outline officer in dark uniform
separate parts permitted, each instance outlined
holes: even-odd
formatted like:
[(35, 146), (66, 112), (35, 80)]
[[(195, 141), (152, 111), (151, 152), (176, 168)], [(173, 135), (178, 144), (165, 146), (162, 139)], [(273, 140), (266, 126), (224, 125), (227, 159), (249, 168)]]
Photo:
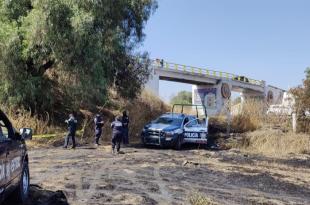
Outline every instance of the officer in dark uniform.
[(76, 148), (75, 137), (77, 126), (77, 121), (73, 113), (72, 113), (69, 115), (69, 119), (65, 121), (68, 125), (68, 134), (65, 139), (64, 149), (65, 148), (69, 147), (68, 146), (70, 137), (72, 138), (72, 147), (74, 150), (75, 146)]
[(94, 121), (95, 125), (95, 145), (97, 146), (101, 145), (99, 143), (99, 140), (102, 134), (102, 128), (104, 124), (104, 122), (102, 116), (99, 114), (98, 113), (95, 117)]
[(124, 145), (128, 145), (129, 143), (129, 118), (126, 111), (124, 111), (123, 114), (122, 118), (123, 128), (123, 143)]
[(118, 154), (120, 151), (120, 146), (123, 136), (123, 130), (122, 117), (118, 116), (111, 124), (112, 132), (112, 154), (116, 153), (115, 152), (115, 146)]
[(1, 127), (1, 122), (0, 125), (0, 140), (3, 140), (4, 139), (4, 135)]

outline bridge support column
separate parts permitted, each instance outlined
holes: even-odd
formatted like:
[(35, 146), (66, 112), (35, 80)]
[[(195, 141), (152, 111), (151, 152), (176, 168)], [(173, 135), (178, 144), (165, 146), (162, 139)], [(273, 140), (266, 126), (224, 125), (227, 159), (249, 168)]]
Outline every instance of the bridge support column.
[(265, 96), (264, 93), (256, 93), (243, 91), (243, 92), (240, 93), (241, 101), (241, 105), (238, 111), (238, 113), (242, 112), (247, 101), (251, 101), (250, 102), (254, 100), (257, 102), (261, 102), (262, 104), (254, 104), (252, 103), (247, 106), (249, 109), (249, 106), (259, 106), (259, 108), (262, 108), (262, 112), (266, 111), (265, 110), (265, 106), (261, 107), (261, 105), (264, 105), (265, 100)]
[(231, 83), (227, 82), (223, 82), (222, 81), (217, 84), (213, 85), (193, 85), (192, 88), (192, 103), (195, 104), (204, 104), (207, 110), (209, 116), (213, 116), (219, 114), (223, 109), (229, 100), (230, 94), (228, 98), (223, 97), (222, 88), (224, 83), (228, 86), (230, 92), (232, 88), (232, 87)]
[(154, 95), (159, 96), (159, 76), (156, 72), (155, 69), (153, 69), (150, 74), (149, 79), (147, 83), (145, 85), (146, 90), (147, 90), (153, 93)]
[(286, 91), (272, 86), (266, 86), (265, 89), (265, 99), (266, 103), (270, 105), (277, 104), (283, 104), (284, 94)]

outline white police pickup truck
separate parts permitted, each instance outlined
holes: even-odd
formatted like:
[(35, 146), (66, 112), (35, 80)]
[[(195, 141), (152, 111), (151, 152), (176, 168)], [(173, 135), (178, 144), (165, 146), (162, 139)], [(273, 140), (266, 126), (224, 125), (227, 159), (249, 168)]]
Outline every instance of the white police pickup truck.
[(2, 203), (9, 195), (14, 194), (15, 196), (16, 203), (25, 203), (28, 197), (29, 189), (29, 177), (28, 156), (25, 141), (27, 139), (32, 139), (32, 130), (28, 128), (21, 128), (20, 133), (15, 130), (6, 115), (0, 110), (0, 203)]
[[(155, 120), (148, 124), (144, 126), (141, 135), (141, 140), (143, 145), (156, 145), (162, 147), (173, 147), (176, 149), (181, 149), (182, 145), (186, 143), (193, 143), (207, 145), (208, 141), (208, 121), (206, 109), (203, 105), (195, 105), (175, 104), (172, 109), (172, 113), (167, 113), (162, 115)], [(190, 107), (189, 111), (190, 110), (196, 112), (196, 115), (186, 114), (184, 112), (184, 108), (187, 108)], [(175, 113), (176, 107), (181, 107), (181, 111)], [(202, 117), (198, 115), (202, 113)]]

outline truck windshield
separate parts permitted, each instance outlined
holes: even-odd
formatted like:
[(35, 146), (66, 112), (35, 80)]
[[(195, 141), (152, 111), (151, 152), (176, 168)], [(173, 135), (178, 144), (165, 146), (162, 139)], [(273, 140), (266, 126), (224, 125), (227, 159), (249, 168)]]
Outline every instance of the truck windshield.
[(154, 123), (159, 124), (167, 124), (172, 125), (181, 126), (181, 125), (183, 121), (183, 119), (181, 118), (164, 117), (163, 117), (159, 117)]

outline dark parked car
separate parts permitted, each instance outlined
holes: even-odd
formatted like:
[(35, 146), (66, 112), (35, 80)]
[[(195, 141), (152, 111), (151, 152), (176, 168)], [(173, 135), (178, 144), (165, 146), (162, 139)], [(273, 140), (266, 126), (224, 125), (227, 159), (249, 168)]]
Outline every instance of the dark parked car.
[(28, 197), (29, 191), (29, 176), (28, 157), (27, 150), (25, 142), (26, 139), (32, 139), (32, 130), (29, 128), (22, 128), (19, 132), (14, 129), (10, 121), (4, 113), (0, 109), (0, 204), (10, 195), (15, 194), (14, 199), (16, 199), (17, 203), (25, 203)]

